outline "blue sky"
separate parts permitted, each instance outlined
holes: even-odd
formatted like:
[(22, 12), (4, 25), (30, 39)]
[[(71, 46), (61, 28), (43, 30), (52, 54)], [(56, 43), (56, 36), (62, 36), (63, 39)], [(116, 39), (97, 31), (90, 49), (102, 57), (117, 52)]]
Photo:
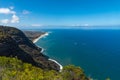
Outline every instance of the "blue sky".
[(36, 27), (40, 26), (53, 25), (57, 25), (62, 26), (60, 25), (69, 26), (87, 26), (106, 25), (119, 25), (120, 23), (120, 0), (0, 0), (0, 24), (6, 25), (19, 26), (36, 26)]

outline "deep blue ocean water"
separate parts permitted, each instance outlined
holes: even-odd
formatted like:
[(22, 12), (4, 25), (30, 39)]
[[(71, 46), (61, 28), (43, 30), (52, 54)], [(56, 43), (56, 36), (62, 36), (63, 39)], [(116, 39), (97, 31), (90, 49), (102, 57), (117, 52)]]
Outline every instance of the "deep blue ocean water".
[(105, 80), (105, 78), (110, 77), (111, 79), (112, 80), (120, 80), (119, 77), (120, 79), (120, 30), (91, 30), (73, 29), (53, 29), (48, 30), (42, 30), (45, 31), (51, 32), (49, 35), (44, 38), (40, 39), (36, 44), (44, 48), (46, 50), (43, 52), (63, 65), (73, 64), (77, 66), (79, 66), (84, 69), (84, 70), (87, 75), (99, 80)]

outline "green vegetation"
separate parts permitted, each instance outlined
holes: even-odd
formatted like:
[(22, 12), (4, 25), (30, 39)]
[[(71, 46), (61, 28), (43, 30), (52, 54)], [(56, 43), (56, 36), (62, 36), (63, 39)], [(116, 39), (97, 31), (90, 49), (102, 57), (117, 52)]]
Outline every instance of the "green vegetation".
[(32, 65), (27, 63), (23, 63), (22, 61), (17, 59), (17, 58), (1, 57), (0, 58), (0, 80), (88, 80), (86, 76), (84, 75), (83, 71), (80, 67), (76, 67), (72, 65), (66, 66), (64, 68), (62, 72), (58, 72), (53, 70), (44, 70), (40, 68), (33, 66)]
[(110, 80), (110, 78), (105, 79), (108, 80)]

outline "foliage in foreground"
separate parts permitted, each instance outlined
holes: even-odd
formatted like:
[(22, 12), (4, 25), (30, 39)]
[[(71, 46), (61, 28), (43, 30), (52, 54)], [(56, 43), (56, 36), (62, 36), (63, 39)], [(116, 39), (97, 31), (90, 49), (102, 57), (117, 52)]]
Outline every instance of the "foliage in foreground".
[(76, 67), (72, 65), (66, 66), (63, 68), (62, 72), (57, 72), (53, 70), (44, 70), (40, 68), (32, 66), (31, 64), (25, 63), (24, 63), (20, 60), (19, 60), (16, 58), (0, 57), (0, 80), (88, 80), (85, 75), (83, 71), (80, 67)]

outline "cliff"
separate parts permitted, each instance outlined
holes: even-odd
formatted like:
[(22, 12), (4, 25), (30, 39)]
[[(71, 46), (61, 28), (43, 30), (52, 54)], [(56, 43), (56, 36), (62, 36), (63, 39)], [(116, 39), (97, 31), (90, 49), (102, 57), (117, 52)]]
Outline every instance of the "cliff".
[(16, 57), (24, 62), (26, 62), (38, 67), (42, 68), (43, 69), (54, 70), (58, 71), (60, 70), (60, 66), (58, 65), (54, 62), (48, 60), (49, 57), (41, 53), (41, 48), (38, 47), (34, 44), (33, 43), (31, 40), (29, 40), (21, 30), (11, 27), (4, 26), (0, 26), (0, 56), (12, 57)]

